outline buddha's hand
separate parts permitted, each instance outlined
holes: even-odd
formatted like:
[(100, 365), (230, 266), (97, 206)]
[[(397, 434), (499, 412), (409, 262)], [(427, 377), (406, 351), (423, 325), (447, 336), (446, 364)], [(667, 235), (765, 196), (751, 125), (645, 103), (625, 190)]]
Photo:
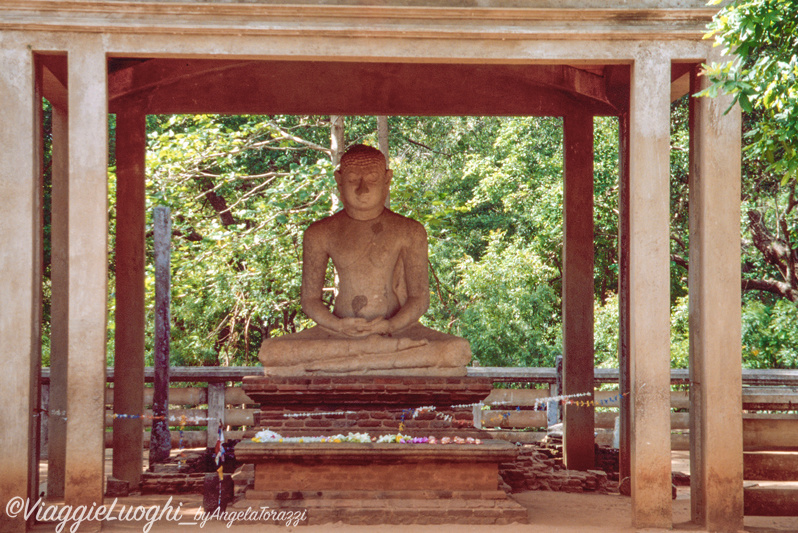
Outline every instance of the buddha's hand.
[(382, 317), (379, 317), (369, 321), (363, 318), (343, 318), (339, 319), (339, 332), (347, 336), (354, 337), (363, 337), (374, 334), (387, 334), (391, 332), (388, 320)]

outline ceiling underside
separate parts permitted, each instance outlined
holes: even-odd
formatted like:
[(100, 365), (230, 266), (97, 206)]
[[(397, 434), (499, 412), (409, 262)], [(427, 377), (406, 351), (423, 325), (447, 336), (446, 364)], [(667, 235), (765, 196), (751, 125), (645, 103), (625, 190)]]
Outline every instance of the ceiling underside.
[[(452, 115), (562, 116), (571, 114), (618, 115), (628, 108), (630, 69), (628, 65), (535, 65), (402, 63), (184, 59), (170, 58), (137, 59), (111, 58), (108, 67), (109, 112), (140, 110), (147, 114), (214, 113), (227, 114), (309, 114), (438, 116)], [(44, 55), (39, 58), (43, 67), (43, 93), (56, 105), (66, 105), (67, 79), (66, 56)], [(672, 69), (672, 80), (682, 79), (691, 66), (675, 64)]]

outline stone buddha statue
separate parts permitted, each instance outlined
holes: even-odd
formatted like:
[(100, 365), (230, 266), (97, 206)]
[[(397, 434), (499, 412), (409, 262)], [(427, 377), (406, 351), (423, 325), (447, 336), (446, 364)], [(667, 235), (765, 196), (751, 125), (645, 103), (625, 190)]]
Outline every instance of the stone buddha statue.
[[(302, 310), (318, 324), (298, 333), (267, 339), (263, 343), (258, 354), (266, 375), (290, 376), (328, 374), (391, 374), (437, 376), (463, 376), (472, 355), (467, 340), (424, 327), (418, 321), (429, 307), (427, 244), (426, 231), (420, 223), (392, 212), (385, 204), (393, 174), (380, 150), (364, 145), (355, 145), (344, 154), (335, 178), (344, 209), (310, 225), (304, 233), (301, 297)], [(330, 259), (337, 273), (338, 284), (333, 311), (329, 310), (322, 298), (327, 268)]]

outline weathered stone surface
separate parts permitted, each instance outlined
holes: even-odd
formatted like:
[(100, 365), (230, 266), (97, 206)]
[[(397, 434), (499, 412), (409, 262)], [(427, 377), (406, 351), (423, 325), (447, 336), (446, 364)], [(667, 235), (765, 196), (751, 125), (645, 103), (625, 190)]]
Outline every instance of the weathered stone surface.
[(178, 473), (159, 473), (143, 472), (140, 486), (141, 494), (180, 494), (189, 493), (202, 494), (204, 491), (203, 487), (205, 475), (204, 473), (192, 473), (188, 474)]
[(106, 490), (105, 495), (108, 497), (125, 497), (129, 495), (130, 489), (130, 484), (127, 480), (123, 480), (112, 477), (108, 477), (106, 481)]
[[(385, 207), (392, 175), (381, 151), (364, 145), (354, 145), (343, 156), (335, 177), (344, 209), (311, 225), (304, 233), (303, 244), (302, 309), (318, 325), (295, 334), (264, 340), (258, 355), (267, 376), (284, 376), (326, 374), (387, 374), (464, 376), (471, 357), (470, 344), (464, 339), (426, 328), (417, 322), (429, 306), (427, 243), (426, 231), (420, 223), (395, 213)], [(330, 260), (336, 269), (337, 283), (334, 310), (330, 311), (322, 296)]]
[[(554, 447), (547, 448), (536, 445), (525, 445), (519, 447), (518, 457), (513, 461), (500, 465), (500, 474), (507, 487), (508, 492), (519, 492), (529, 490), (537, 490), (575, 492), (613, 492), (616, 488), (616, 483), (610, 480), (611, 475), (617, 478), (617, 462), (613, 473), (598, 469), (584, 471), (570, 470), (566, 469), (563, 463), (561, 450)], [(597, 457), (601, 456), (603, 448), (597, 448)]]
[(343, 521), (349, 524), (404, 523), (506, 523), (526, 520), (526, 510), (508, 497), (499, 487), (498, 464), (512, 460), (517, 454), (516, 446), (502, 441), (489, 441), (479, 445), (436, 444), (276, 443), (241, 442), (236, 448), (236, 455), (239, 460), (255, 463), (254, 483), (237, 506), (265, 506), (283, 509), (307, 509), (310, 524)]

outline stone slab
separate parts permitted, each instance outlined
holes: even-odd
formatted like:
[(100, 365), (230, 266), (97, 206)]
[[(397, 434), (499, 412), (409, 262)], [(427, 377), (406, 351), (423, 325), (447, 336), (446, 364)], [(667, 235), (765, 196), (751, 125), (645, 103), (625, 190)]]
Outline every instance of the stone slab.
[[(354, 499), (373, 500), (408, 500), (408, 491), (404, 490), (359, 491), (355, 490), (296, 491), (261, 490), (250, 489), (247, 493), (248, 500), (269, 500), (282, 502), (282, 506), (316, 500), (350, 500)], [(412, 492), (413, 497), (423, 499), (498, 500), (504, 500), (508, 498), (507, 493), (502, 490), (470, 491), (436, 490), (431, 489)]]
[(308, 523), (344, 522), (349, 524), (452, 523), (501, 524), (527, 520), (526, 509), (508, 498), (499, 488), (498, 464), (514, 460), (518, 452), (516, 446), (504, 441), (490, 440), (478, 445), (469, 444), (309, 443), (258, 443), (244, 440), (235, 447), (238, 461), (255, 464), (254, 483), (238, 506), (268, 507), (272, 509), (308, 510)]
[(528, 510), (510, 498), (498, 499), (432, 499), (417, 497), (406, 493), (404, 499), (312, 499), (299, 501), (265, 500), (240, 500), (233, 505), (233, 510), (264, 507), (276, 511), (284, 511), (286, 517), (290, 511), (296, 516), (306, 517), (300, 524), (307, 525), (331, 523), (362, 524), (486, 524), (501, 525), (515, 522), (528, 523)]
[(300, 462), (285, 462), (259, 463), (255, 465), (254, 490), (308, 491), (319, 490), (343, 490), (350, 488), (364, 491), (397, 490), (444, 490), (448, 489), (482, 491), (496, 489), (498, 484), (498, 466), (494, 463), (445, 462), (433, 464), (429, 461), (389, 464), (375, 464), (307, 465)]
[(250, 441), (239, 442), (235, 447), (236, 460), (245, 463), (266, 463), (274, 461), (289, 461), (323, 465), (337, 464), (360, 465), (383, 464), (407, 464), (413, 462), (444, 462), (497, 463), (515, 460), (518, 452), (516, 447), (508, 442), (499, 440), (490, 440), (478, 445), (470, 444), (433, 444), (365, 443), (261, 443)]
[(793, 484), (771, 483), (772, 484), (752, 486), (744, 488), (744, 512), (745, 516), (798, 516), (798, 489), (794, 488)]
[(790, 481), (798, 481), (798, 452), (794, 451), (771, 451), (767, 452), (744, 452), (744, 479), (749, 480)]
[[(455, 437), (480, 439), (484, 441), (495, 438), (509, 442), (518, 442), (518, 439), (506, 439), (501, 436), (496, 436), (487, 431), (475, 428), (444, 428), (414, 429), (408, 426), (400, 434), (412, 437), (434, 437), (438, 439), (445, 437)], [(356, 426), (348, 427), (320, 428), (308, 428), (303, 426), (296, 428), (285, 428), (274, 431), (285, 437), (298, 437), (311, 435), (318, 436), (331, 436), (353, 432), (367, 432), (373, 437), (379, 437), (383, 435), (397, 433), (398, 429), (388, 430), (384, 429), (375, 431), (374, 428), (364, 428)], [(257, 434), (256, 430), (243, 432), (243, 439), (252, 439)], [(265, 429), (274, 429), (264, 424)]]
[(322, 406), (327, 409), (350, 408), (413, 408), (429, 405), (440, 407), (480, 402), (489, 395), (493, 387), (492, 378), (462, 377), (382, 376), (278, 377), (254, 376), (243, 378), (243, 389), (254, 403), (259, 403), (264, 407), (273, 407), (293, 409), (310, 409)]

